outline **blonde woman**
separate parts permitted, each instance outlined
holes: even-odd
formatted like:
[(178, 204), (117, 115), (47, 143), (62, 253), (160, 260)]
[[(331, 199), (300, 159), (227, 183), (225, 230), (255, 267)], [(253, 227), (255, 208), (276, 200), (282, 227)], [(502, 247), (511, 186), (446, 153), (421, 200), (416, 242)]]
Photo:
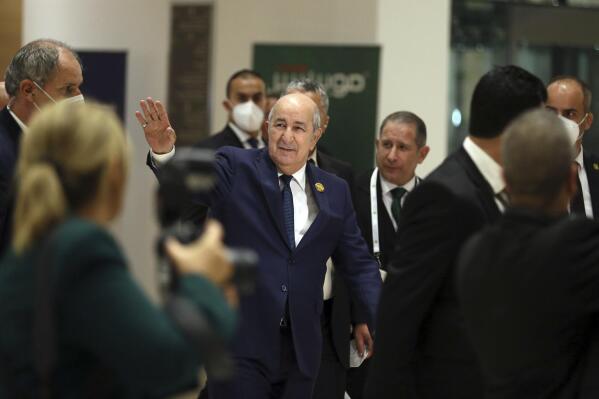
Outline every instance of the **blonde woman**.
[[(23, 136), (17, 170), (18, 191), (12, 247), (5, 255), (0, 266), (0, 397), (58, 397), (63, 398), (160, 397), (194, 385), (201, 360), (177, 328), (163, 312), (150, 303), (127, 270), (127, 264), (120, 247), (105, 227), (121, 210), (127, 174), (128, 153), (125, 134), (114, 113), (98, 105), (77, 105), (59, 104), (42, 109)], [(201, 240), (188, 246), (169, 241), (168, 252), (181, 275), (179, 293), (203, 312), (219, 334), (230, 338), (234, 329), (234, 312), (230, 309), (220, 288), (231, 275), (232, 267), (225, 259), (220, 225), (209, 223)]]

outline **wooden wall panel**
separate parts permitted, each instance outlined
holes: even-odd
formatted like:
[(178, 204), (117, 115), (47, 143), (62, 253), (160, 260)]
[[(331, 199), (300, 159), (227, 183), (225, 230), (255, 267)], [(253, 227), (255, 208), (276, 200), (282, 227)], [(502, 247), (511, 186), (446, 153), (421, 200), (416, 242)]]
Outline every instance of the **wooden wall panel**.
[(22, 0), (0, 0), (0, 81), (3, 81), (6, 68), (17, 50), (21, 47), (22, 27)]

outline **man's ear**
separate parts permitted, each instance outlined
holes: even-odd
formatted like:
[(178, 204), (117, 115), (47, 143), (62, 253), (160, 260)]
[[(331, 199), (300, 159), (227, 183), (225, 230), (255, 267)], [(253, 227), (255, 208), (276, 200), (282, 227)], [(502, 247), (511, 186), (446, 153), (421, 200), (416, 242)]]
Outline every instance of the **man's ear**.
[(419, 154), (419, 158), (418, 162), (419, 164), (422, 163), (428, 154), (430, 150), (430, 147), (426, 145), (425, 145), (418, 150)]
[(313, 138), (313, 142), (314, 146), (315, 147), (318, 141), (319, 141), (322, 136), (323, 130), (321, 127), (314, 132)]
[(25, 79), (20, 82), (18, 92), (21, 97), (26, 98), (30, 101), (33, 101), (34, 91), (36, 87), (32, 80), (28, 79)]
[(228, 99), (225, 99), (222, 103), (223, 106), (227, 112), (228, 113), (232, 112), (233, 106), (231, 103), (232, 102)]
[(585, 131), (589, 130), (593, 122), (594, 118), (593, 114), (590, 112), (589, 112), (586, 119), (584, 123), (583, 130)]
[(330, 121), (330, 117), (327, 115), (326, 115), (321, 125), (321, 127), (322, 131), (321, 136), (324, 135), (325, 132), (327, 128)]

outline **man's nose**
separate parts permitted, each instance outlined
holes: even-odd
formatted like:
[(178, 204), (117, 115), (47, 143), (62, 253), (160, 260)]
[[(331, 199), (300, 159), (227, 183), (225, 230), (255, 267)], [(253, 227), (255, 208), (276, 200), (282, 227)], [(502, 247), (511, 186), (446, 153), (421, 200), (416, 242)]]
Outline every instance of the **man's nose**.
[(291, 127), (287, 127), (284, 131), (282, 135), (282, 138), (285, 142), (289, 142), (293, 140), (293, 134), (291, 130)]
[(395, 146), (393, 146), (389, 151), (387, 155), (387, 159), (392, 162), (396, 161), (398, 157), (396, 156), (398, 155), (397, 150)]

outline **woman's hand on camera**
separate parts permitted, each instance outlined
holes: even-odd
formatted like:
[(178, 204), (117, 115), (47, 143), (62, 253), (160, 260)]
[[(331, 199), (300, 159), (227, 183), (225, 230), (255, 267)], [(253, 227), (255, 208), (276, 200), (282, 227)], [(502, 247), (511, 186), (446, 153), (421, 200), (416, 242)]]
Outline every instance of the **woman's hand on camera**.
[(174, 239), (169, 239), (166, 243), (166, 250), (168, 255), (179, 272), (183, 274), (199, 274), (207, 278), (215, 284), (221, 287), (226, 286), (233, 273), (233, 266), (227, 258), (224, 245), (222, 241), (223, 231), (222, 226), (217, 222), (213, 220), (209, 220), (205, 225), (203, 234), (196, 240), (188, 245), (184, 245)]

